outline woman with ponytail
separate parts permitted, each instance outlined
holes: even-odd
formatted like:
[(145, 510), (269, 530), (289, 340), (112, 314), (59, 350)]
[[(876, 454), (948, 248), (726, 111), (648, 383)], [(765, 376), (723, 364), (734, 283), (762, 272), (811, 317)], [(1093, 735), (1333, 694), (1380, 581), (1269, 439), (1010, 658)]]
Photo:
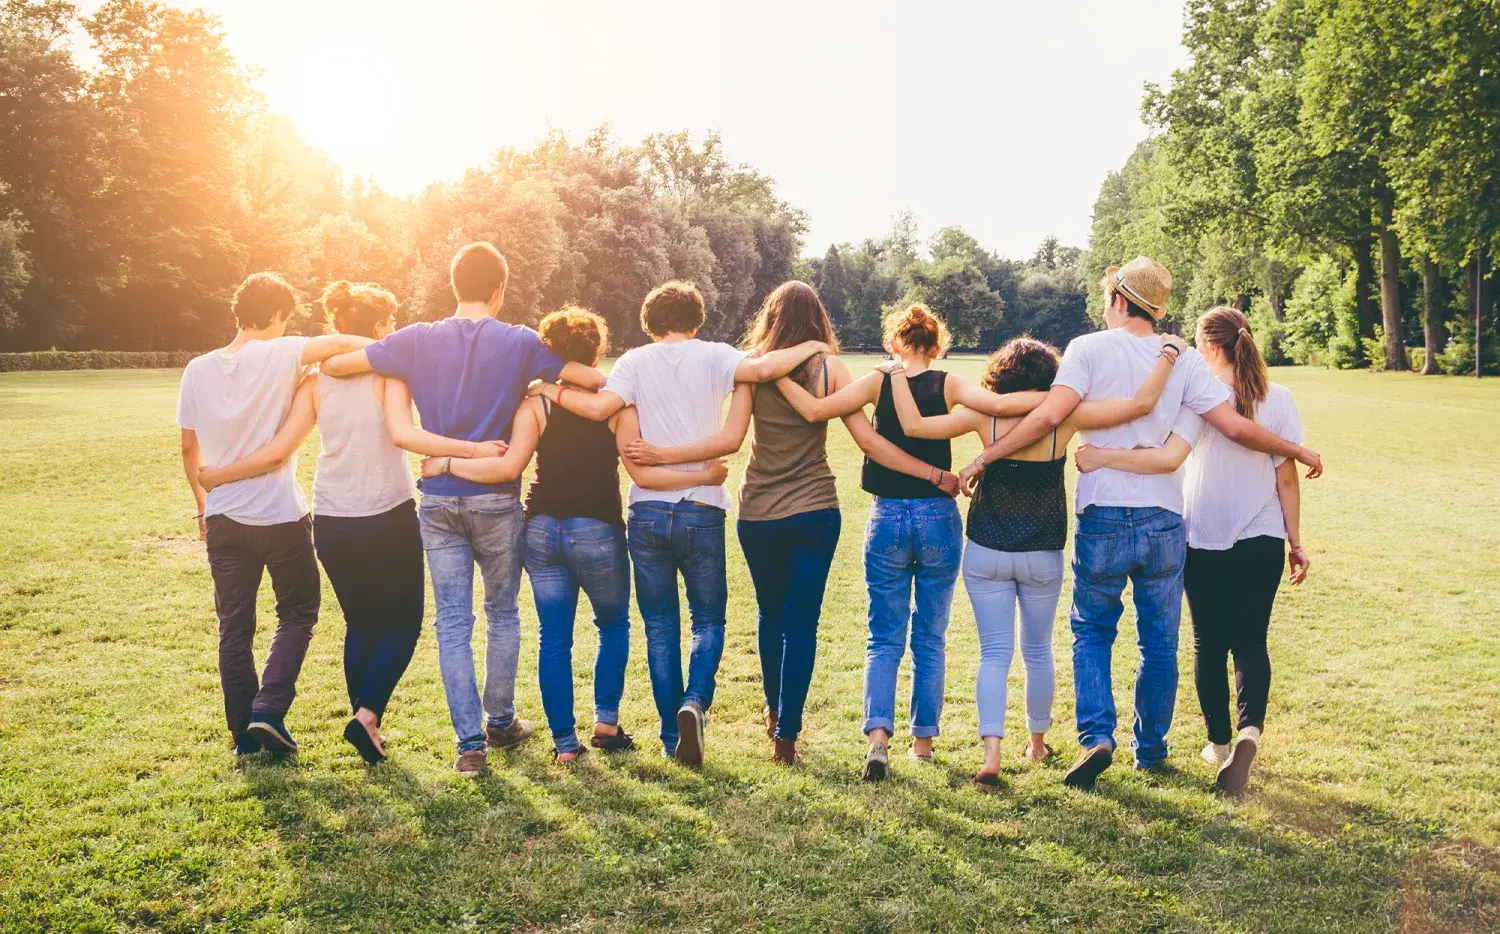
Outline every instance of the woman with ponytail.
[[(225, 467), (203, 469), (199, 478), (205, 489), (269, 472), (291, 457), (317, 423), (322, 443), (313, 488), (313, 530), (315, 550), (334, 589), (347, 624), (344, 648), (344, 673), (353, 716), (343, 735), (372, 766), (387, 757), (379, 727), (388, 703), (414, 652), (424, 611), (423, 558), (411, 472), (404, 451), (397, 447), (387, 426), (385, 403), (388, 381), (371, 373), (338, 380), (320, 372), (304, 379), (285, 423), (271, 442)], [(327, 287), (320, 298), (331, 326), (338, 332), (380, 340), (394, 331), (395, 296), (373, 285), (337, 281)], [(497, 446), (452, 441), (450, 454), (499, 453)]]
[[(1299, 480), (1295, 461), (1253, 451), (1227, 440), (1211, 425), (1205, 425), (1188, 458), (1188, 441), (1175, 436), (1161, 449), (1122, 451), (1082, 448), (1077, 457), (1080, 471), (1109, 467), (1140, 473), (1171, 472), (1187, 459), (1185, 494), (1188, 545), (1184, 581), (1194, 630), (1196, 686), (1209, 740), (1201, 756), (1216, 768), (1215, 789), (1233, 796), (1243, 794), (1263, 731), (1271, 674), (1267, 635), (1285, 554), (1292, 585), (1305, 581), (1310, 561), (1301, 540)], [(1218, 306), (1200, 318), (1194, 342), (1218, 380), (1230, 387), (1236, 411), (1289, 442), (1301, 443), (1305, 438), (1295, 402), (1287, 388), (1271, 382), (1244, 313)], [(1225, 663), (1232, 655), (1235, 671), (1237, 715), (1232, 725)]]

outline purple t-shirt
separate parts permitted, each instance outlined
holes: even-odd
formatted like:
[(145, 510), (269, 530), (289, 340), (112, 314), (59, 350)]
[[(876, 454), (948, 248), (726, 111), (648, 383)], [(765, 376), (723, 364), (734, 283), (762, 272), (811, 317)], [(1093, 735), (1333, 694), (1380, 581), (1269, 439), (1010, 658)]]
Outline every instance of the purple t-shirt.
[[(365, 349), (375, 373), (404, 381), (409, 387), (423, 427), (430, 432), (466, 441), (510, 440), (514, 417), (532, 380), (555, 381), (565, 364), (552, 352), (532, 329), (487, 318), (478, 321), (453, 317), (434, 323), (413, 323)], [(428, 495), (468, 496), (492, 493), (519, 493), (519, 482), (484, 485), (449, 475), (421, 480), (422, 491)]]

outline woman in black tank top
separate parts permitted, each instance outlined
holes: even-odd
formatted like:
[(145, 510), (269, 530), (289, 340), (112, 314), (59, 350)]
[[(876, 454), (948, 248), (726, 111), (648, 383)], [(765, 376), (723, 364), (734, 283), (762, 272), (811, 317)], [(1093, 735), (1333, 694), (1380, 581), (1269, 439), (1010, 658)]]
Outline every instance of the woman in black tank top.
[[(424, 462), (424, 476), (445, 471), (478, 482), (505, 482), (519, 478), (535, 453), (536, 471), (525, 501), (526, 533), (524, 565), (531, 584), (539, 620), (538, 674), (543, 704), (559, 764), (572, 764), (582, 752), (573, 710), (572, 645), (579, 590), (588, 596), (600, 638), (594, 673), (594, 726), (589, 745), (608, 751), (631, 749), (634, 739), (617, 724), (629, 647), (630, 572), (618, 477), (619, 448), (640, 435), (633, 408), (620, 411), (606, 423), (586, 419), (535, 395), (518, 409), (509, 447), (501, 458), (469, 459), (430, 458)], [(539, 327), (540, 338), (563, 360), (597, 365), (607, 345), (608, 329), (602, 318), (571, 305), (544, 318)], [(697, 472), (629, 465), (632, 478), (644, 488), (677, 489), (724, 482), (728, 467), (720, 460)]]
[[(1150, 412), (1167, 381), (1176, 353), (1166, 353), (1133, 399), (1083, 403), (1052, 433), (1011, 457), (995, 461), (984, 471), (969, 510), (962, 571), (979, 632), (980, 654), (976, 688), (980, 733), (985, 745), (984, 763), (974, 779), (983, 790), (998, 787), (1000, 739), (1004, 736), (1007, 679), (1016, 644), (1015, 620), (1019, 606), (1021, 650), (1026, 670), (1026, 711), (1030, 740), (1020, 754), (1038, 762), (1052, 754), (1045, 742), (1055, 688), (1051, 639), (1062, 579), (1068, 508), (1064, 476), (1067, 446), (1077, 429), (1115, 426)], [(964, 388), (963, 406), (953, 412), (923, 399), (917, 381), (893, 365), (891, 379), (893, 406), (905, 432), (918, 439), (949, 439), (973, 431), (989, 446), (1043, 398), (1057, 371), (1058, 359), (1054, 348), (1029, 338), (1010, 341), (990, 357), (983, 387)]]

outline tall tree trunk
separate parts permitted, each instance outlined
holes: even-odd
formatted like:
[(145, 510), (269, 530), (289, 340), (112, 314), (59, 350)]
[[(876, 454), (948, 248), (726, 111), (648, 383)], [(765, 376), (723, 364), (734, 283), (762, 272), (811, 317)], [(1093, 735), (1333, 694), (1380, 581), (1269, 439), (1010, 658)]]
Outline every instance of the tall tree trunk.
[(1373, 338), (1376, 313), (1373, 295), (1375, 276), (1371, 255), (1372, 237), (1368, 230), (1363, 230), (1355, 237), (1354, 248), (1355, 274), (1355, 303), (1359, 338)]
[(1394, 195), (1388, 190), (1382, 190), (1377, 196), (1379, 211), (1379, 238), (1381, 259), (1380, 292), (1385, 348), (1385, 370), (1404, 371), (1410, 369), (1404, 346), (1404, 336), (1400, 304), (1399, 277), (1400, 252), (1396, 236), (1391, 227)]
[(1436, 375), (1440, 373), (1436, 359), (1446, 346), (1448, 339), (1446, 320), (1446, 308), (1440, 293), (1441, 281), (1436, 264), (1428, 257), (1424, 257), (1423, 272), (1423, 314), (1425, 353), (1422, 375)]

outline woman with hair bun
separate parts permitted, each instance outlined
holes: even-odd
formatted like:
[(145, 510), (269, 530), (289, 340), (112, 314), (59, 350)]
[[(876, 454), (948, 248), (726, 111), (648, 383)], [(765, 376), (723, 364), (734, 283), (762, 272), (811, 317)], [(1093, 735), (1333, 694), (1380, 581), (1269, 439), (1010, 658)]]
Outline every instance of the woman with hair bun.
[[(992, 464), (982, 476), (969, 509), (962, 570), (978, 630), (980, 649), (976, 694), (980, 735), (984, 744), (984, 761), (974, 780), (982, 791), (999, 788), (1000, 744), (1005, 734), (1008, 671), (1015, 652), (1017, 607), (1020, 615), (1020, 646), (1026, 673), (1025, 704), (1029, 741), (1019, 754), (1030, 761), (1043, 761), (1053, 754), (1044, 737), (1050, 727), (1055, 684), (1052, 635), (1063, 575), (1063, 552), (1069, 522), (1064, 472), (1068, 444), (1078, 430), (1114, 426), (1149, 413), (1165, 386), (1182, 343), (1172, 337), (1160, 361), (1132, 399), (1084, 402), (1048, 436)], [(989, 357), (982, 390), (994, 394), (993, 405), (1043, 398), (1058, 370), (1057, 349), (1027, 336), (1011, 340)], [(924, 415), (912, 393), (910, 379), (899, 362), (889, 366), (895, 406), (904, 433), (913, 438), (950, 439), (973, 431), (985, 446), (991, 444), (1020, 420), (1014, 417), (1001, 418), (965, 405), (948, 414)]]
[[(449, 474), (481, 484), (517, 481), (535, 453), (536, 470), (525, 500), (526, 538), (524, 562), (539, 619), (538, 674), (542, 701), (554, 742), (554, 761), (571, 766), (585, 750), (575, 728), (572, 652), (579, 591), (588, 596), (599, 635), (594, 677), (594, 723), (588, 745), (607, 752), (633, 749), (633, 736), (618, 724), (629, 651), (630, 568), (618, 473), (621, 448), (640, 437), (635, 408), (623, 408), (604, 422), (585, 418), (537, 394), (525, 400), (516, 415), (511, 441), (501, 457), (428, 457), (422, 464), (423, 477)], [(596, 367), (608, 347), (609, 330), (604, 318), (571, 304), (544, 317), (537, 330), (542, 341), (562, 360)], [(625, 463), (633, 480), (645, 489), (663, 490), (722, 484), (728, 468), (721, 458), (698, 470), (678, 470)], [(585, 390), (564, 382), (563, 392)]]
[[(926, 465), (926, 476), (916, 476), (890, 469), (871, 456), (865, 459), (861, 487), (875, 497), (866, 531), (865, 570), (869, 599), (864, 731), (870, 745), (862, 775), (867, 782), (885, 780), (889, 767), (888, 745), (895, 728), (896, 677), (909, 640), (913, 659), (911, 712), (912, 757), (930, 762), (941, 715), (945, 672), (945, 634), (960, 561), (962, 525), (954, 498), (957, 491), (949, 441), (912, 438), (903, 431), (893, 403), (890, 376), (877, 371), (847, 382), (820, 399), (789, 378), (778, 381), (780, 391), (803, 418), (813, 422), (852, 415), (874, 404), (874, 431), (880, 437)], [(947, 328), (925, 305), (914, 304), (889, 318), (885, 327), (885, 347), (905, 367), (912, 391), (923, 414), (941, 414), (958, 401), (996, 409), (992, 414), (1024, 414), (1034, 402), (981, 398), (976, 385), (930, 365), (945, 353), (951, 341)]]
[[(271, 442), (223, 468), (205, 468), (198, 477), (205, 489), (269, 472), (292, 456), (316, 423), (320, 428), (321, 446), (313, 488), (313, 530), (315, 550), (334, 589), (346, 621), (344, 669), (352, 714), (343, 735), (372, 766), (387, 758), (379, 727), (394, 689), (410, 663), (424, 614), (423, 553), (407, 456), (392, 440), (385, 413), (386, 380), (372, 373), (339, 380), (320, 372), (304, 380), (285, 423)], [(394, 331), (394, 295), (373, 285), (337, 281), (326, 287), (320, 299), (332, 328), (338, 332), (380, 340)]]
[[(1209, 740), (1201, 756), (1216, 768), (1215, 790), (1236, 797), (1245, 791), (1264, 727), (1271, 673), (1267, 636), (1285, 553), (1292, 586), (1304, 582), (1311, 562), (1301, 540), (1299, 480), (1296, 461), (1240, 447), (1207, 423), (1189, 454), (1189, 442), (1173, 434), (1165, 448), (1132, 451), (1080, 448), (1077, 458), (1081, 472), (1108, 466), (1137, 473), (1172, 473), (1186, 460), (1185, 509), (1188, 537), (1184, 582), (1194, 633), (1194, 676)], [(1195, 344), (1217, 379), (1229, 387), (1236, 411), (1285, 440), (1300, 444), (1305, 436), (1291, 391), (1271, 381), (1245, 315), (1234, 308), (1216, 307), (1198, 321)], [(1235, 671), (1237, 719), (1231, 722), (1226, 664), (1231, 655)]]

